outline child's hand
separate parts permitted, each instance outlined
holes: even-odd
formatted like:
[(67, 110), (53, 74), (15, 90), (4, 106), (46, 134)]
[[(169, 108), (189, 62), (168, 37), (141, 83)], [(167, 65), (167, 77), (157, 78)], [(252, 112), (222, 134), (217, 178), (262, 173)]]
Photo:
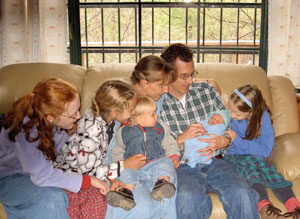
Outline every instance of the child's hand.
[(124, 168), (128, 168), (135, 169), (137, 170), (141, 168), (146, 164), (146, 160), (147, 158), (146, 156), (141, 154), (137, 154), (137, 155), (132, 156), (128, 158), (125, 160), (124, 161)]
[(108, 185), (105, 181), (99, 180), (99, 179), (95, 177), (91, 177), (91, 186), (95, 187), (99, 189), (100, 189), (100, 193), (103, 195), (107, 195), (106, 194), (108, 191)]
[(235, 132), (232, 130), (227, 130), (229, 131), (224, 132), (232, 138), (232, 142), (236, 137), (237, 136), (236, 132)]
[(111, 184), (110, 191), (119, 191), (117, 190), (121, 187), (125, 188), (127, 186), (125, 184), (118, 180), (110, 180)]
[(173, 157), (169, 159), (173, 160), (172, 161), (175, 169), (177, 169), (179, 167), (180, 163), (180, 161), (178, 157)]

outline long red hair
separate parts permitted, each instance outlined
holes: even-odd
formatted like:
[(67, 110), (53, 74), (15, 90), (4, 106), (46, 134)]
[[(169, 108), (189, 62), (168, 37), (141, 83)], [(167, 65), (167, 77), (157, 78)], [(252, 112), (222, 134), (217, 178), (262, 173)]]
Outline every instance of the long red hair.
[[(50, 115), (56, 118), (62, 114), (65, 109), (66, 104), (70, 103), (76, 98), (77, 90), (73, 85), (59, 78), (51, 78), (40, 81), (35, 87), (31, 93), (22, 97), (13, 103), (13, 105), (4, 123), (4, 127), (9, 129), (8, 135), (10, 140), (14, 142), (17, 135), (23, 128), (27, 141), (32, 142), (39, 140), (39, 144), (38, 149), (41, 150), (47, 159), (54, 160), (56, 156), (55, 142), (52, 135), (53, 125), (47, 120), (47, 116)], [(34, 127), (38, 130), (38, 135), (35, 137), (30, 136), (31, 131)], [(28, 121), (24, 122), (24, 117), (28, 118)]]

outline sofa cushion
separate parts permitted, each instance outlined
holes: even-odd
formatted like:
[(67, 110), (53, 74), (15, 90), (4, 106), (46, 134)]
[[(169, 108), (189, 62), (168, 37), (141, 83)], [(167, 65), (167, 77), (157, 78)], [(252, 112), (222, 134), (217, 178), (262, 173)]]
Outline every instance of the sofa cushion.
[(267, 103), (272, 111), (272, 102), (268, 78), (264, 70), (257, 66), (242, 65), (219, 63), (220, 64), (210, 63), (206, 64), (200, 63), (195, 64), (195, 69), (198, 70), (199, 74), (197, 78), (203, 79), (204, 78), (211, 78), (216, 80), (222, 92), (222, 96), (226, 105), (227, 105), (229, 96), (235, 88), (241, 85), (246, 84), (254, 84), (261, 90), (264, 97)]
[(94, 96), (96, 91), (100, 85), (104, 82), (109, 79), (115, 78), (119, 78), (121, 77), (126, 78), (130, 77), (131, 74), (134, 68), (135, 64), (115, 63), (105, 63), (97, 66), (89, 67), (86, 74), (82, 92), (83, 93), (81, 97), (82, 103), (82, 111), (87, 108), (91, 105), (91, 100)]
[(81, 91), (83, 80), (85, 73), (85, 69), (79, 66), (75, 65), (62, 64), (46, 63), (33, 63), (29, 64), (16, 64), (5, 66), (0, 69), (0, 113), (7, 113), (10, 109), (13, 102), (28, 93), (30, 93), (36, 84), (43, 79), (54, 77), (58, 77), (67, 81), (74, 85)]
[(299, 162), (300, 149), (299, 145), (300, 139), (300, 132), (295, 132), (297, 133), (289, 133), (278, 136), (275, 140), (275, 144), (272, 152), (268, 159), (268, 160), (271, 164), (275, 165), (277, 170), (284, 176), (284, 178), (290, 181), (300, 179), (300, 160)]
[(280, 76), (268, 76), (269, 84), (272, 95), (272, 102), (275, 104), (273, 105), (272, 118), (276, 136), (279, 136), (285, 133), (293, 133), (299, 131), (298, 112), (297, 108), (296, 95), (292, 82), (287, 78)]

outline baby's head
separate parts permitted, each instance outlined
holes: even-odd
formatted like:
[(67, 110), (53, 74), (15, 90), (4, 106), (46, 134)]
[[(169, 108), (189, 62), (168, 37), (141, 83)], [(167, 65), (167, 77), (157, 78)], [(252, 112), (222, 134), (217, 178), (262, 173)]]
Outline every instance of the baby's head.
[(136, 98), (137, 94), (133, 87), (124, 81), (120, 79), (112, 79), (105, 82), (99, 87), (93, 100), (93, 104), (92, 108), (95, 116), (100, 116), (104, 118), (108, 123), (112, 120), (116, 120), (122, 123), (127, 122), (133, 113), (136, 105)]
[(142, 95), (138, 95), (137, 100), (137, 104), (135, 109), (135, 113), (132, 115), (131, 119), (132, 125), (139, 125), (145, 127), (151, 127), (155, 126), (157, 119), (156, 109), (156, 105), (153, 99), (147, 96)]
[(229, 125), (230, 121), (230, 114), (228, 110), (219, 110), (221, 111), (216, 111), (214, 112), (209, 115), (209, 119), (208, 124), (211, 125), (221, 124), (225, 124), (226, 129)]

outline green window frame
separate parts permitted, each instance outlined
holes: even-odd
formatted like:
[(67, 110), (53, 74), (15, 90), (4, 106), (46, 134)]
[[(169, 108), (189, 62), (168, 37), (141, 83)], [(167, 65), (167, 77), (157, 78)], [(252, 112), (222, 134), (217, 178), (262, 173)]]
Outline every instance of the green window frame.
[[(165, 0), (137, 0), (134, 2), (127, 2), (127, 0), (117, 0), (117, 2), (101, 0), (68, 0), (69, 25), (70, 39), (69, 43), (70, 59), (70, 63), (75, 64), (89, 66), (89, 55), (94, 54), (102, 54), (102, 58), (101, 62), (105, 62), (105, 54), (114, 53), (118, 54), (118, 62), (122, 62), (122, 54), (127, 53), (131, 53), (135, 55), (135, 62), (144, 55), (151, 54), (159, 54), (165, 46), (157, 45), (154, 38), (155, 12), (158, 8), (163, 8), (169, 11), (169, 25), (166, 27), (169, 31), (168, 43), (172, 43), (171, 37), (171, 12), (176, 9), (185, 10), (185, 36), (182, 42), (187, 44), (191, 47), (195, 54), (195, 62), (205, 62), (205, 56), (212, 54), (219, 56), (218, 61), (222, 63), (222, 56), (226, 56), (226, 54), (236, 54), (236, 63), (238, 63), (238, 56), (245, 54), (253, 55), (253, 65), (258, 61), (260, 67), (267, 71), (267, 46), (268, 30), (267, 26), (268, 22), (268, 0), (245, 2), (238, 0), (226, 1), (192, 0), (192, 2), (187, 2), (175, 0), (163, 1)], [(241, 9), (249, 9), (253, 9), (255, 13), (260, 10), (260, 37), (258, 46), (256, 35), (257, 25), (255, 16), (253, 28), (254, 35), (253, 41), (249, 47), (242, 46), (239, 40), (240, 23), (239, 19)], [(134, 45), (123, 45), (120, 39), (121, 19), (120, 11), (125, 8), (129, 8), (134, 10), (135, 14), (135, 34)], [(118, 10), (118, 35), (117, 46), (106, 45), (104, 37), (104, 32), (103, 11), (112, 8)], [(86, 14), (88, 10), (95, 8), (101, 10), (101, 22), (102, 39), (99, 45), (90, 45), (88, 42), (88, 34)], [(223, 15), (227, 9), (237, 10), (237, 25), (236, 30), (237, 36), (235, 44), (231, 45), (225, 45), (222, 37), (223, 33)], [(219, 37), (216, 45), (210, 44), (206, 42), (205, 29), (206, 18), (205, 13), (210, 10), (214, 10), (218, 8), (220, 20)], [(196, 31), (196, 39), (193, 45), (189, 45), (188, 30), (189, 12), (192, 10), (196, 11), (197, 20)], [(144, 44), (142, 32), (144, 28), (152, 29), (152, 39), (149, 46)], [(143, 22), (143, 12), (147, 10), (152, 10), (152, 24), (147, 26)], [(85, 30), (80, 30), (80, 15), (85, 15)], [(81, 41), (81, 32), (84, 32), (86, 41), (84, 46)], [(258, 54), (259, 60), (256, 59)]]

